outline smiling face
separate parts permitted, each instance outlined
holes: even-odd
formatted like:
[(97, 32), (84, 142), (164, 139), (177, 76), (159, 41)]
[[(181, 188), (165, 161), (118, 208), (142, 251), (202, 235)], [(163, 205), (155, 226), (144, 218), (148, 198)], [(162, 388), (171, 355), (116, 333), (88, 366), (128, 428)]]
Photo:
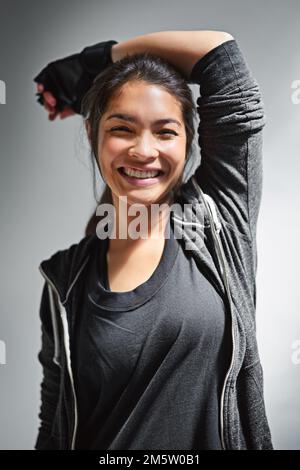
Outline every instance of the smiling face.
[[(128, 204), (137, 203), (147, 205), (154, 203), (160, 203), (168, 198), (172, 189), (177, 183), (183, 172), (186, 155), (186, 134), (180, 104), (172, 95), (159, 86), (139, 81), (131, 81), (122, 86), (121, 92), (110, 101), (108, 108), (100, 120), (98, 135), (98, 160), (104, 180), (111, 189), (115, 206), (119, 196), (127, 196)], [(152, 169), (153, 173), (144, 173)]]

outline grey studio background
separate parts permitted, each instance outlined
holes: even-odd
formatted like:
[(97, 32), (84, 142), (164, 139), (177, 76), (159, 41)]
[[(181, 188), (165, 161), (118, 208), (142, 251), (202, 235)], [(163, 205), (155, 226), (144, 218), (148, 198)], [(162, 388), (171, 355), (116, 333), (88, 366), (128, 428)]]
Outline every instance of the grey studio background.
[[(43, 280), (38, 268), (40, 261), (80, 240), (84, 235), (85, 225), (94, 207), (91, 166), (81, 118), (78, 116), (50, 122), (45, 111), (36, 101), (33, 77), (50, 61), (81, 50), (84, 46), (108, 39), (123, 40), (153, 31), (210, 29), (229, 31), (237, 40), (262, 90), (267, 117), (264, 135), (264, 187), (258, 229), (257, 318), (258, 338), (265, 379), (265, 398), (275, 449), (300, 449), (300, 344), (299, 287), (300, 271), (298, 242), (300, 233), (299, 207), (300, 89), (300, 61), (299, 57), (300, 3), (296, 1), (191, 1), (97, 1), (89, 0), (85, 2), (63, 0), (18, 2), (0, 1), (0, 85), (1, 226), (0, 413), (0, 449), (32, 449), (37, 435), (40, 398), (41, 367), (37, 359), (40, 343), (40, 325), (38, 313)], [(200, 91), (194, 85), (195, 99)]]

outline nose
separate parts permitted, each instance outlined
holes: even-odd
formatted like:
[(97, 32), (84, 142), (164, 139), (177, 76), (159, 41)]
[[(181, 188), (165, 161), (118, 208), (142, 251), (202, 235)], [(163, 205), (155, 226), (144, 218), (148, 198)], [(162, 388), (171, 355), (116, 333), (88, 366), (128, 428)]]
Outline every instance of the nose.
[(147, 135), (143, 134), (143, 136), (141, 136), (137, 137), (136, 142), (134, 146), (130, 148), (128, 152), (130, 156), (137, 157), (141, 159), (157, 158), (159, 156), (159, 152), (157, 148), (155, 147), (154, 140), (151, 135)]

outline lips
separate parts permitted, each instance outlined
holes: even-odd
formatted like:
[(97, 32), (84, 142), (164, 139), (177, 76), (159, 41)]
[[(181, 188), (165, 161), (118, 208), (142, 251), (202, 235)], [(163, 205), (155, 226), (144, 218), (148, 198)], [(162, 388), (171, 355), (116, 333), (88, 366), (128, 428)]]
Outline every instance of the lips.
[(160, 173), (157, 176), (145, 178), (138, 178), (130, 176), (127, 175), (124, 170), (124, 167), (119, 167), (118, 170), (119, 174), (131, 185), (138, 187), (144, 187), (154, 185), (161, 181), (162, 176), (163, 178), (163, 173), (159, 169)]

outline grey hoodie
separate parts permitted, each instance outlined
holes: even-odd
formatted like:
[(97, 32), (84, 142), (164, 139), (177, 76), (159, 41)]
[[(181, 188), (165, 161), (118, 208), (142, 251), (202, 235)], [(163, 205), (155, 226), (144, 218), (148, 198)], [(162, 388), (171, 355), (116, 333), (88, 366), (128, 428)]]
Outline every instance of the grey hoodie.
[[(265, 408), (263, 388), (263, 373), (257, 344), (255, 315), (256, 305), (256, 281), (257, 259), (256, 234), (257, 222), (262, 192), (262, 131), (265, 124), (265, 117), (260, 90), (248, 67), (236, 40), (230, 40), (213, 49), (198, 61), (193, 68), (189, 83), (200, 84), (200, 95), (197, 100), (200, 121), (198, 130), (201, 161), (194, 174), (182, 186), (177, 199), (178, 207), (185, 207), (183, 212), (178, 211), (173, 218), (182, 220), (185, 228), (181, 233), (187, 250), (191, 251), (200, 269), (223, 297), (232, 324), (232, 358), (223, 386), (220, 408), (221, 442), (224, 449), (273, 449)], [(76, 392), (73, 379), (72, 356), (76, 307), (83, 284), (85, 269), (95, 243), (100, 241), (94, 233), (67, 248), (56, 252), (48, 259), (42, 261), (38, 268), (45, 279), (40, 308), (40, 315), (42, 327), (42, 347), (38, 357), (43, 368), (41, 395), (40, 426), (35, 449), (74, 449), (77, 426), (77, 411)], [(202, 229), (195, 232), (189, 224), (192, 220)]]

